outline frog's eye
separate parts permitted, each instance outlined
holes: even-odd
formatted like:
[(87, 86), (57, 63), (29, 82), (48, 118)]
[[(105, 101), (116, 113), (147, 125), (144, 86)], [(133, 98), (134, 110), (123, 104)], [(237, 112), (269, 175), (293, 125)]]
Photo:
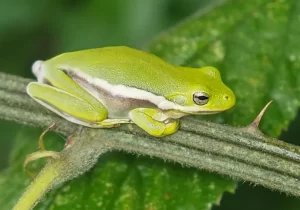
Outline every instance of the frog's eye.
[(204, 105), (208, 103), (209, 99), (209, 95), (207, 93), (203, 92), (197, 92), (193, 94), (193, 101), (198, 105)]

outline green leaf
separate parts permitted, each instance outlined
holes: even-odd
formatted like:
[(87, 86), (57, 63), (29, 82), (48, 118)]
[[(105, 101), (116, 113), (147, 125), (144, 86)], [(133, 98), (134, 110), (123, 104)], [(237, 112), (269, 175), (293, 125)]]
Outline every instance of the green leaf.
[[(216, 175), (189, 168), (184, 168), (180, 165), (176, 164), (166, 163), (161, 160), (135, 156), (116, 152), (112, 152), (101, 157), (97, 165), (88, 173), (71, 181), (59, 188), (48, 194), (35, 209), (50, 209), (55, 210), (66, 209), (101, 209), (105, 210), (116, 209), (144, 209), (148, 210), (157, 209), (210, 209), (213, 204), (218, 204), (224, 191), (234, 192), (235, 186), (234, 182)], [(15, 144), (11, 159), (11, 167), (0, 174), (0, 205), (5, 209), (11, 209), (13, 205), (21, 195), (30, 182), (30, 178), (23, 172), (22, 164), (25, 156), (37, 150), (37, 142), (41, 129), (23, 128), (18, 133), (15, 140)], [(47, 135), (44, 140), (47, 144), (47, 148), (56, 149), (63, 147), (63, 141), (59, 138)], [(30, 170), (37, 170), (42, 165), (33, 163), (34, 168)]]
[(216, 115), (210, 118), (218, 122), (224, 122), (236, 125), (245, 125), (250, 123), (257, 115), (267, 102), (274, 100), (262, 122), (262, 130), (271, 135), (279, 136), (282, 130), (287, 128), (291, 120), (295, 118), (300, 104), (300, 76), (299, 72), (300, 64), (300, 20), (298, 15), (300, 11), (300, 2), (292, 0), (254, 0), (245, 2), (244, 0), (228, 0), (222, 5), (202, 15), (194, 17), (177, 27), (162, 35), (149, 46), (152, 52), (174, 64), (198, 67), (206, 65), (212, 65), (219, 68), (224, 82), (230, 86), (236, 94), (237, 102), (236, 107), (227, 113)]

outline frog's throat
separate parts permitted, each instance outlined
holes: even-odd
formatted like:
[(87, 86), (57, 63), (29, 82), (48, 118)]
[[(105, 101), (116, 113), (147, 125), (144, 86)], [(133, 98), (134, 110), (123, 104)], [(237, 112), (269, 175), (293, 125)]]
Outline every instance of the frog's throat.
[[(99, 78), (95, 78), (88, 75), (76, 69), (68, 70), (69, 68), (65, 66), (61, 69), (70, 77), (76, 81), (78, 81), (78, 84), (83, 83), (87, 83), (105, 91), (112, 95), (114, 97), (118, 97), (129, 98), (148, 101), (156, 106), (162, 110), (177, 110), (182, 112), (195, 113), (204, 111), (208, 111), (208, 110), (193, 106), (182, 106), (166, 99), (165, 97), (156, 95), (155, 94), (142, 89), (139, 89), (135, 87), (127, 87), (129, 86), (111, 84), (107, 81)], [(94, 88), (90, 89), (85, 88), (89, 93), (99, 100), (97, 92)]]

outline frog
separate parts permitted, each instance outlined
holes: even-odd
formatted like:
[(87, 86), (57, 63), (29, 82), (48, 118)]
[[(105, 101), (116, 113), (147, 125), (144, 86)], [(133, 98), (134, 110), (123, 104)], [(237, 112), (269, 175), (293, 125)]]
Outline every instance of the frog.
[(26, 88), (27, 94), (38, 103), (65, 119), (76, 124), (92, 128), (108, 128), (117, 127), (123, 124), (135, 124), (147, 133), (155, 137), (162, 137), (173, 134), (180, 128), (180, 119), (185, 116), (194, 115), (216, 114), (231, 109), (235, 104), (236, 100), (233, 91), (223, 83), (219, 70), (213, 66), (195, 67), (187, 67), (171, 64), (163, 59), (151, 53), (125, 46), (109, 46), (98, 48), (75, 51), (64, 53), (44, 61), (38, 59), (32, 66), (32, 72), (38, 80), (29, 83)]

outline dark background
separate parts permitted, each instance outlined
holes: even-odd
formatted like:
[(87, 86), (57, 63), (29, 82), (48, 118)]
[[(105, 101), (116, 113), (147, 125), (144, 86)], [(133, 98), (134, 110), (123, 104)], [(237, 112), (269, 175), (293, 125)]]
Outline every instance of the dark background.
[[(94, 0), (46, 0), (42, 1), (30, 0), (0, 0), (0, 57), (1, 71), (9, 73), (33, 78), (31, 71), (31, 64), (38, 59), (46, 59), (63, 52), (112, 45), (126, 45), (138, 48), (142, 48), (158, 34), (199, 9), (207, 4), (210, 0), (112, 0), (108, 1)], [(300, 201), (294, 198), (288, 197), (283, 194), (252, 185), (244, 182), (237, 190), (235, 195), (229, 194), (225, 195), (220, 207), (215, 207), (214, 210), (253, 210), (293, 210), (300, 209)], [(12, 142), (17, 131), (22, 126), (6, 121), (0, 121), (0, 169), (4, 168), (7, 164), (7, 160)], [(300, 119), (298, 114), (298, 118), (292, 123), (288, 131), (283, 133), (280, 139), (297, 144), (299, 133)]]

